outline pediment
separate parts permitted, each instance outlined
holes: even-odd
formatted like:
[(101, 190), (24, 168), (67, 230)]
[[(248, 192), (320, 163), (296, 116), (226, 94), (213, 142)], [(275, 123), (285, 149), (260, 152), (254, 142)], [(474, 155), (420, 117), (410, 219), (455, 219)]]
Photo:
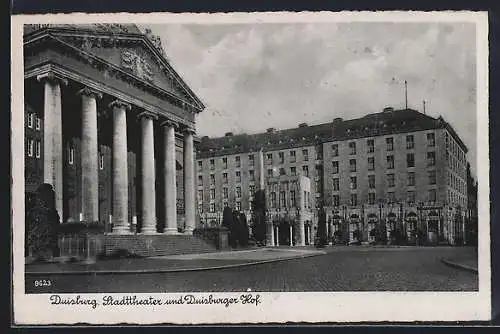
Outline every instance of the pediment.
[(184, 102), (200, 109), (204, 109), (202, 103), (196, 98), (194, 94), (170, 65), (165, 57), (145, 42), (140, 35), (135, 38), (122, 38), (115, 36), (73, 36), (64, 34), (56, 36), (56, 38), (78, 49), (83, 52), (88, 53), (113, 66), (127, 72), (136, 78), (154, 86), (175, 96)]

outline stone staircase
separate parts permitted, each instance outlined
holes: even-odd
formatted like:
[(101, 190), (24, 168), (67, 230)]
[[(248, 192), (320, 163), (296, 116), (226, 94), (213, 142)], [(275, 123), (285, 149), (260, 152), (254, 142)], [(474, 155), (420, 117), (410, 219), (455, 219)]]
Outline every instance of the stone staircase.
[(185, 254), (216, 252), (217, 250), (216, 246), (207, 242), (200, 238), (190, 235), (144, 235), (138, 234), (136, 235), (105, 235), (103, 248), (106, 254), (111, 254), (117, 251), (126, 250), (131, 253), (146, 257)]

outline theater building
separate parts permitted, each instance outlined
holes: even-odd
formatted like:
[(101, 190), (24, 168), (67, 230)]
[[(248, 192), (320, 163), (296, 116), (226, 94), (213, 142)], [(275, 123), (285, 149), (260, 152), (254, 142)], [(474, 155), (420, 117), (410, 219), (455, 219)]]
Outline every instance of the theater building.
[(24, 58), (25, 130), (26, 156), (25, 163), (26, 197), (28, 206), (38, 185), (48, 183), (53, 186), (56, 196), (56, 207), (63, 222), (99, 222), (107, 225), (107, 232), (115, 235), (140, 234), (166, 234), (191, 233), (196, 226), (195, 169), (194, 160), (195, 118), (205, 107), (171, 66), (159, 39), (147, 31), (143, 32), (134, 24), (108, 24), (62, 25), (26, 25), (24, 32)]
[[(465, 216), (467, 205), (466, 147), (454, 130), (442, 117), (434, 118), (412, 109), (398, 110), (387, 108), (381, 112), (350, 120), (336, 118), (330, 123), (309, 126), (304, 123), (293, 129), (278, 130), (271, 128), (264, 133), (250, 135), (227, 133), (224, 137), (214, 138), (203, 137), (197, 147), (197, 167), (198, 211), (204, 223), (221, 224), (223, 207), (229, 206), (250, 216), (252, 195), (258, 188), (266, 191), (268, 215), (268, 242), (273, 245), (283, 244), (300, 245), (312, 242), (316, 234), (320, 207), (326, 211), (328, 237), (334, 242), (375, 242), (383, 233), (388, 242), (394, 239), (397, 232), (403, 235), (407, 243), (433, 243), (462, 244), (465, 237)], [(294, 206), (289, 199), (298, 195), (302, 196)], [(290, 230), (290, 238), (275, 236)], [(303, 189), (295, 188), (298, 183)]]

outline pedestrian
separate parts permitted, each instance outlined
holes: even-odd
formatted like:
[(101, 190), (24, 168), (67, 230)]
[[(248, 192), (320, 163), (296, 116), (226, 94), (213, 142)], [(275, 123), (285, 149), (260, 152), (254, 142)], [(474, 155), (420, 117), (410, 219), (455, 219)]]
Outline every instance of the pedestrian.
[(26, 231), (28, 250), (28, 255), (31, 259), (38, 260), (48, 260), (59, 255), (58, 244), (58, 229), (60, 221), (59, 215), (55, 207), (55, 193), (51, 185), (44, 183), (37, 188), (36, 195), (35, 204), (27, 214)]

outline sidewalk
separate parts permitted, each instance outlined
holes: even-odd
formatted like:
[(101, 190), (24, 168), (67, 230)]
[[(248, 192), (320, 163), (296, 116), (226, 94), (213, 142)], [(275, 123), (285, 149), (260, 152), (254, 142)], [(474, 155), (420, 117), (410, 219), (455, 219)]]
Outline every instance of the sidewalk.
[(271, 248), (260, 248), (258, 249), (197, 254), (174, 255), (158, 257), (126, 259), (116, 259), (102, 260), (89, 264), (85, 264), (80, 262), (66, 263), (37, 263), (25, 265), (25, 274), (32, 275), (91, 274), (117, 274), (160, 273), (209, 270), (231, 268), (287, 260), (320, 255), (325, 254), (323, 251), (304, 248), (297, 248), (289, 249), (279, 248), (275, 249)]
[(448, 258), (442, 258), (442, 262), (449, 266), (466, 270), (471, 272), (478, 273), (478, 256), (476, 252), (472, 251), (461, 255), (456, 257)]

